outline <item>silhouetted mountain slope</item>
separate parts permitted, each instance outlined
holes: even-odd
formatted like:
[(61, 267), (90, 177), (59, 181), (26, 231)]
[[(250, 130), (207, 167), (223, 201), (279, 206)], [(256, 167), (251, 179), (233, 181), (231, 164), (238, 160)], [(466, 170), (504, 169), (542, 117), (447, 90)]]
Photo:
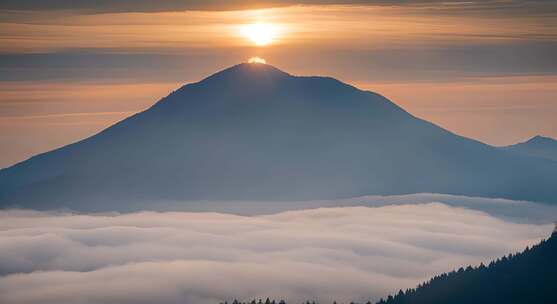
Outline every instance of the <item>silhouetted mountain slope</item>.
[(166, 201), (198, 199), (232, 200), (245, 199), (282, 200), (325, 199), (373, 194), (399, 194), (425, 192), (546, 201), (557, 201), (557, 163), (510, 153), (451, 133), (428, 122), (414, 117), (382, 96), (374, 93), (360, 90), (331, 78), (323, 77), (296, 77), (265, 64), (239, 64), (213, 75), (199, 82), (186, 85), (161, 100), (149, 109), (130, 117), (83, 141), (40, 155), (0, 171), (0, 207), (18, 206), (43, 209), (65, 207), (87, 211), (156, 209)]
[(471, 267), (435, 277), (428, 282), (413, 289), (402, 292), (385, 300), (380, 301), (379, 304), (465, 304), (474, 303), (478, 304), (489, 303), (521, 304), (526, 303), (557, 303), (557, 233), (554, 232), (550, 238), (531, 248), (517, 255), (505, 257), (491, 263), (486, 267), (482, 265), (476, 268)]
[(557, 140), (547, 137), (539, 136), (535, 136), (527, 141), (513, 145), (503, 147), (500, 149), (534, 157), (544, 158), (552, 160), (557, 161)]

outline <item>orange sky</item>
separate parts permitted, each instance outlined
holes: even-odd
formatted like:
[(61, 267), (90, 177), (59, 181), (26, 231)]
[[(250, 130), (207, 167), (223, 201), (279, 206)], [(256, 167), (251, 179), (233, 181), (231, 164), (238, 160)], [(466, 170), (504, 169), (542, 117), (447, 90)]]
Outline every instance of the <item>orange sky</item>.
[[(553, 11), (538, 13), (534, 10), (490, 10), (474, 7), (425, 5), (297, 5), (256, 10), (220, 10), (172, 11), (156, 10), (84, 12), (64, 9), (37, 10), (0, 8), (0, 146), (4, 147), (0, 159), (0, 167), (7, 166), (35, 154), (84, 138), (133, 113), (144, 109), (182, 84), (200, 79), (221, 69), (257, 55), (289, 73), (300, 75), (327, 75), (385, 95), (415, 115), (431, 121), (459, 134), (497, 145), (510, 144), (538, 134), (557, 137), (557, 63), (553, 56), (557, 51), (557, 22)], [(242, 34), (241, 27), (256, 22), (272, 24), (278, 32), (273, 42), (265, 46), (257, 46)]]

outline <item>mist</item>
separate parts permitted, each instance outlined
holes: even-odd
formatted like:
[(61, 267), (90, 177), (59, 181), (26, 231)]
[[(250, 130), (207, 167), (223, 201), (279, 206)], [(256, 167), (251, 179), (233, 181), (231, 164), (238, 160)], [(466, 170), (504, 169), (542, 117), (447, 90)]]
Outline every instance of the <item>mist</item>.
[(475, 265), (520, 250), (548, 236), (552, 228), (551, 224), (518, 223), (495, 217), (483, 212), (436, 203), (414, 205), (396, 205), (377, 207), (363, 207), (323, 208), (293, 211), (267, 215), (249, 216), (215, 213), (173, 212), (154, 212), (91, 214), (13, 210), (0, 211), (0, 303), (217, 303), (225, 300), (273, 297), (295, 302), (314, 299), (322, 302), (375, 300), (390, 293), (413, 286), (436, 274), (471, 264)]

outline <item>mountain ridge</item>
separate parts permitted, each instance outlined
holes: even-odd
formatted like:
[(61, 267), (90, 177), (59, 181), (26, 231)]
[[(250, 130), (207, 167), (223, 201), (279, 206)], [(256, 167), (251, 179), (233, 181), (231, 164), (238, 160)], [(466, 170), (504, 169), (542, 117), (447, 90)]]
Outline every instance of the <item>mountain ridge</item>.
[(79, 210), (122, 210), (157, 209), (157, 202), (184, 200), (301, 200), (343, 198), (374, 194), (385, 195), (424, 192), (546, 201), (555, 201), (557, 194), (557, 166), (541, 160), (500, 150), (474, 140), (459, 136), (424, 120), (415, 117), (386, 98), (374, 92), (363, 91), (330, 77), (294, 76), (269, 65), (245, 63), (230, 67), (194, 83), (187, 84), (174, 91), (144, 111), (131, 116), (89, 138), (32, 158), (0, 171), (0, 207), (19, 206), (43, 209), (64, 207)]
[(550, 160), (557, 161), (557, 140), (550, 137), (540, 136), (542, 135), (537, 135), (527, 140), (513, 145), (501, 147), (501, 149), (512, 152), (534, 157), (542, 158)]

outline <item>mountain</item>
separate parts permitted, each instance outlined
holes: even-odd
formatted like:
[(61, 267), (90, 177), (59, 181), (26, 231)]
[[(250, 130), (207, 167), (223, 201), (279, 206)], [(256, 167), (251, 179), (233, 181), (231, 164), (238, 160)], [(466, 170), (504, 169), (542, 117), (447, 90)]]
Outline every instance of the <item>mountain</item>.
[(504, 257), (485, 266), (481, 265), (475, 268), (469, 267), (465, 269), (461, 268), (457, 271), (435, 277), (428, 282), (405, 292), (400, 291), (396, 296), (388, 296), (387, 300), (381, 300), (378, 304), (462, 304), (474, 303), (479, 304), (504, 303), (508, 304), (529, 303), (557, 303), (557, 275), (557, 232), (554, 232), (550, 238), (533, 247), (513, 256)]
[(164, 98), (145, 111), (132, 116), (87, 139), (32, 158), (0, 171), (0, 207), (6, 208), (15, 206), (38, 209), (67, 208), (83, 211), (162, 209), (173, 204), (187, 210), (187, 200), (300, 200), (341, 198), (375, 194), (403, 194), (423, 192), (518, 199), (551, 202), (557, 202), (557, 163), (501, 150), (454, 134), (426, 121), (416, 118), (381, 95), (361, 90), (329, 77), (299, 77), (288, 74), (270, 65), (244, 63), (223, 70), (199, 82), (185, 85)]
[(550, 160), (557, 161), (557, 140), (547, 137), (539, 136), (539, 135), (532, 138), (527, 141), (513, 145), (503, 147), (500, 149), (534, 157), (544, 158)]

